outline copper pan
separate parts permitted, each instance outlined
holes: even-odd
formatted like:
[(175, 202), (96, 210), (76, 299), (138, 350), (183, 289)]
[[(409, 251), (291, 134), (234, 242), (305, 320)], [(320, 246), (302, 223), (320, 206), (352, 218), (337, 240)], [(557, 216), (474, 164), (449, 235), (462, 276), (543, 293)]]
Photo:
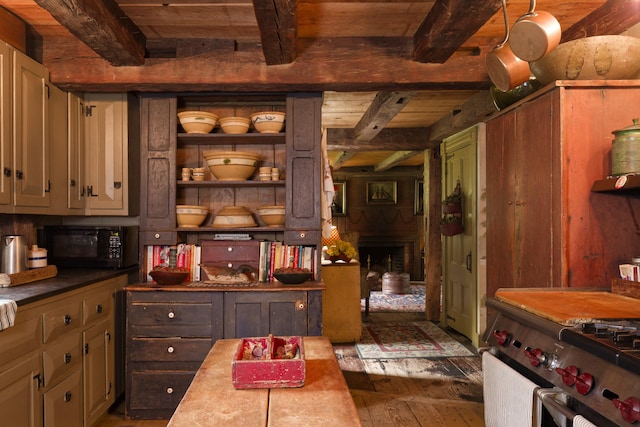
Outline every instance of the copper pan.
[(530, 0), (530, 7), (529, 12), (518, 19), (511, 29), (510, 38), (510, 44), (514, 53), (520, 58), (528, 62), (537, 61), (557, 47), (561, 38), (561, 27), (558, 21), (551, 13), (543, 11), (535, 12), (536, 0)]
[(492, 51), (487, 54), (486, 61), (487, 71), (492, 82), (500, 90), (505, 92), (516, 87), (526, 81), (530, 78), (530, 71), (529, 64), (514, 54), (509, 44), (509, 30), (506, 6), (506, 0), (502, 1), (504, 14), (505, 28), (505, 37), (504, 41), (495, 47)]

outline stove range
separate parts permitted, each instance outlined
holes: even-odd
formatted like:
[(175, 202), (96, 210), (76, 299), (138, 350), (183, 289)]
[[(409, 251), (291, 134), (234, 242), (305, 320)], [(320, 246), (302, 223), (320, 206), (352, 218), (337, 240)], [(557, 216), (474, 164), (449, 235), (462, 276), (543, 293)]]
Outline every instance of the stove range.
[(640, 421), (640, 319), (609, 319), (591, 320), (572, 326), (565, 326), (511, 304), (489, 297), (486, 305), (494, 310), (483, 339), (491, 346), (491, 351), (511, 367), (543, 388), (552, 388), (562, 395), (562, 401), (567, 407), (561, 410), (566, 414), (579, 414), (598, 426), (630, 426)]

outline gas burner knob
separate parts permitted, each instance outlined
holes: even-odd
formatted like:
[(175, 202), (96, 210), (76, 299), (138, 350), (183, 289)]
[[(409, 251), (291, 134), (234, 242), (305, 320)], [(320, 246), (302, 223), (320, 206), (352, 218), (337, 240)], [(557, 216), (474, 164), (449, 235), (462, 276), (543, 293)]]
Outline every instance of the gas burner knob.
[(591, 374), (585, 372), (577, 376), (575, 385), (577, 390), (579, 394), (585, 395), (589, 393), (592, 389), (594, 384), (594, 380)]
[(640, 399), (634, 397), (630, 397), (623, 401), (616, 398), (612, 399), (612, 402), (615, 407), (620, 410), (621, 415), (624, 420), (630, 423), (634, 423), (640, 420)]
[(505, 330), (495, 330), (493, 333), (494, 338), (496, 338), (498, 344), (502, 346), (506, 346), (511, 342), (511, 338), (507, 331)]
[(572, 365), (565, 368), (555, 368), (556, 372), (562, 376), (562, 380), (564, 384), (570, 387), (574, 386), (576, 383), (577, 377), (579, 373), (579, 369), (575, 366)]
[(524, 351), (525, 356), (527, 356), (530, 360), (531, 366), (532, 364), (535, 368), (536, 367), (545, 362), (546, 358), (546, 356), (542, 350), (538, 348), (534, 349), (527, 347)]

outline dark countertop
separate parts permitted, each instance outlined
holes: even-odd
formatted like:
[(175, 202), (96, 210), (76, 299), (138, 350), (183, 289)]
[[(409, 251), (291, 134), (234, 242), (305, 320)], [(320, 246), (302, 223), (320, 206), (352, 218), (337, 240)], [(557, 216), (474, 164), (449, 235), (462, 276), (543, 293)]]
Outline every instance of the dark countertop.
[(41, 280), (31, 283), (8, 287), (0, 287), (0, 299), (8, 299), (16, 301), (18, 306), (24, 305), (65, 292), (93, 284), (100, 281), (105, 280), (125, 274), (129, 274), (134, 275), (137, 279), (138, 265), (123, 269), (108, 269), (104, 270), (96, 269), (79, 269), (75, 268), (59, 269), (58, 273), (55, 277)]

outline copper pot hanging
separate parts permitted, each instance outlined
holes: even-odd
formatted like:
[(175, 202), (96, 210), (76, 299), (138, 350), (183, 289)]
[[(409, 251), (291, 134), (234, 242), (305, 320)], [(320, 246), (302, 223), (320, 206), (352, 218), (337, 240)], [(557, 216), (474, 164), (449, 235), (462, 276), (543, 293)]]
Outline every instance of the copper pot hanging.
[(509, 43), (509, 29), (506, 5), (506, 0), (502, 0), (504, 16), (505, 28), (505, 37), (504, 41), (495, 47), (492, 51), (487, 54), (486, 61), (487, 71), (492, 82), (500, 90), (505, 92), (516, 87), (526, 81), (530, 78), (530, 70), (528, 62), (524, 61), (513, 53)]
[(530, 0), (530, 8), (528, 12), (517, 20), (511, 29), (510, 36), (510, 44), (513, 51), (517, 56), (523, 60), (530, 62), (537, 61), (557, 47), (561, 38), (561, 27), (558, 21), (551, 13), (543, 11), (535, 11), (536, 4), (536, 0)]

